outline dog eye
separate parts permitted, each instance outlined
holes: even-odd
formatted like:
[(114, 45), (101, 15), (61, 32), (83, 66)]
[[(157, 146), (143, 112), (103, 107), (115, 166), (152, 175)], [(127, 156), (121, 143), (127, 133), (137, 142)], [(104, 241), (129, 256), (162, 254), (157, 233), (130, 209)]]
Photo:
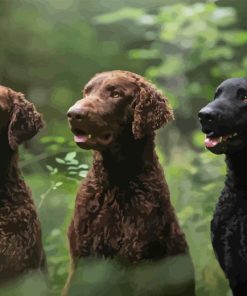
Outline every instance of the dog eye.
[(247, 94), (244, 94), (242, 98), (242, 101), (247, 103)]
[(242, 101), (246, 103), (247, 103), (247, 93), (246, 89), (240, 88), (237, 92), (237, 98)]
[(83, 93), (85, 95), (89, 94), (92, 89), (92, 87), (88, 86), (84, 88)]
[(220, 88), (218, 90), (217, 88), (214, 98), (215, 99), (222, 93), (222, 89)]
[(116, 91), (113, 91), (111, 94), (112, 97), (115, 98), (119, 98), (121, 96), (120, 92)]

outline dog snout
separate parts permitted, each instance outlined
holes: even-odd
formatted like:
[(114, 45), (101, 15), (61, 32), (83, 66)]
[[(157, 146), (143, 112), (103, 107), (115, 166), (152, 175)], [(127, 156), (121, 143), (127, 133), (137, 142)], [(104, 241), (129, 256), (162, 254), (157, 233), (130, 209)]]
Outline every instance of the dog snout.
[(93, 116), (97, 116), (100, 112), (97, 112), (100, 110), (101, 104), (104, 108), (104, 106), (103, 102), (97, 97), (95, 96), (88, 96), (78, 101), (71, 107), (70, 108), (67, 113), (68, 120), (73, 121), (78, 121), (87, 120)]
[(216, 110), (212, 110), (214, 109), (207, 107), (202, 108), (199, 112), (198, 115), (198, 116), (200, 120), (200, 121), (205, 122), (212, 122), (216, 121), (219, 117), (219, 114)]
[(77, 121), (81, 121), (87, 114), (87, 110), (86, 112), (85, 108), (80, 108), (72, 106), (68, 111), (67, 114), (68, 119), (70, 120)]

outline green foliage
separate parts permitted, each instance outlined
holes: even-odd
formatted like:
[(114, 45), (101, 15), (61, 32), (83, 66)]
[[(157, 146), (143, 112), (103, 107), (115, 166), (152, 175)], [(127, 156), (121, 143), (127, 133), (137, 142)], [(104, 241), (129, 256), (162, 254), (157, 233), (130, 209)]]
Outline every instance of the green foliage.
[(127, 19), (131, 19), (135, 20), (143, 15), (144, 11), (143, 9), (131, 8), (124, 8), (122, 9), (117, 11), (117, 14), (115, 11), (108, 14), (102, 15), (95, 18), (95, 21), (99, 23), (100, 24), (108, 24), (117, 21), (119, 21)]
[(194, 261), (198, 295), (214, 295), (217, 290), (217, 295), (226, 295), (226, 284), (224, 284), (224, 276), (217, 263), (211, 246), (210, 235), (210, 224), (217, 199), (223, 186), (225, 172), (225, 168), (222, 157), (212, 155), (208, 152), (204, 152), (199, 155), (187, 150), (184, 147), (173, 151), (173, 157), (169, 166), (166, 166), (166, 176), (171, 192), (172, 201), (176, 208), (180, 223), (184, 230), (189, 243), (192, 256)]
[[(132, 59), (139, 59), (152, 61), (153, 65), (147, 68), (146, 72), (146, 76), (160, 84), (161, 89), (165, 87), (169, 94), (169, 98), (173, 106), (176, 106), (177, 116), (185, 118), (193, 115), (198, 107), (198, 99), (210, 99), (218, 82), (223, 79), (236, 76), (245, 76), (245, 69), (246, 59), (245, 55), (239, 57), (239, 52), (247, 43), (247, 31), (236, 28), (236, 12), (233, 7), (218, 7), (214, 2), (208, 2), (204, 3), (197, 3), (190, 5), (180, 3), (163, 7), (159, 9), (158, 13), (152, 14), (148, 13), (140, 16), (135, 15), (137, 26), (146, 27), (142, 37), (147, 41), (147, 46), (130, 50), (129, 54)], [(112, 22), (117, 19), (118, 11), (112, 19)], [(107, 15), (108, 23), (111, 16)], [(210, 81), (215, 81), (215, 84), (211, 84)], [(123, 11), (119, 11), (120, 17)]]
[[(193, 270), (188, 255), (181, 255), (150, 263), (143, 263), (139, 265), (130, 267), (114, 260), (86, 259), (81, 260), (79, 267), (73, 277), (69, 296), (79, 296), (82, 290), (85, 296), (98, 295), (109, 295), (119, 296), (123, 295), (134, 296), (152, 296), (164, 294), (165, 295), (175, 295), (185, 284), (190, 285), (193, 280)], [(186, 268), (187, 274), (183, 273)]]
[(47, 285), (45, 277), (41, 274), (40, 273), (32, 272), (32, 274), (29, 274), (22, 277), (14, 282), (8, 283), (1, 287), (1, 295), (8, 296), (33, 296), (35, 290), (35, 295), (39, 296), (43, 296), (47, 295)]

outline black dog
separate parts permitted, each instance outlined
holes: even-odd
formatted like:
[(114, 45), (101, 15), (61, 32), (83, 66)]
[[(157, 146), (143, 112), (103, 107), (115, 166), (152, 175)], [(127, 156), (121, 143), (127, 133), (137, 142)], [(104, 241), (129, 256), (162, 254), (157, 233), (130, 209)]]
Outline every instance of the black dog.
[(198, 115), (202, 126), (202, 131), (206, 134), (205, 145), (210, 151), (216, 154), (226, 154), (227, 174), (224, 188), (219, 199), (211, 225), (212, 239), (212, 243), (218, 260), (228, 279), (234, 296), (239, 295), (247, 295), (247, 176), (246, 172), (247, 164), (247, 79), (241, 78), (234, 78), (223, 81), (216, 90), (214, 101), (210, 103), (200, 111)]

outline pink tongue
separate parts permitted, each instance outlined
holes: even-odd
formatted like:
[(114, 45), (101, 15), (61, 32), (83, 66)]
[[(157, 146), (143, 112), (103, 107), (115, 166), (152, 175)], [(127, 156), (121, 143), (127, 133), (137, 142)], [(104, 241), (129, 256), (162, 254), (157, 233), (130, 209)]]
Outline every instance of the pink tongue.
[(210, 148), (215, 146), (220, 143), (220, 138), (212, 138), (206, 137), (204, 143), (206, 147)]
[(84, 135), (75, 135), (74, 137), (74, 141), (79, 143), (83, 143), (87, 141), (88, 137)]

